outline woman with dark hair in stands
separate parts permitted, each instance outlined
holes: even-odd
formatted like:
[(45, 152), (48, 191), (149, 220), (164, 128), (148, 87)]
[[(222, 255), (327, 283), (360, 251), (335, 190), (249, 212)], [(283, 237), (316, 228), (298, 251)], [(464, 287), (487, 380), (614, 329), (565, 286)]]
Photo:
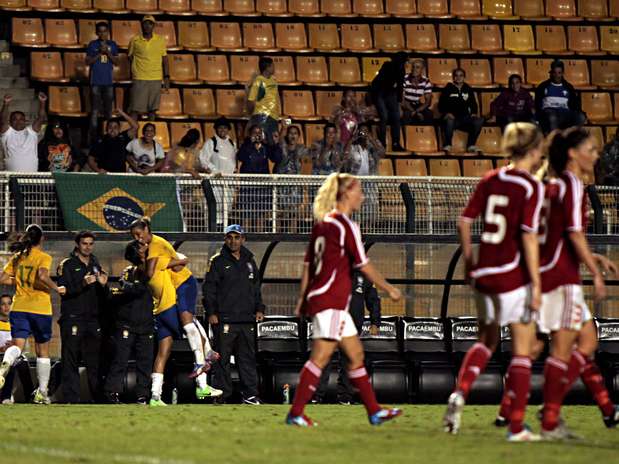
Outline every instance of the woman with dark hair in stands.
[(155, 124), (150, 123), (146, 123), (142, 130), (142, 137), (136, 138), (130, 141), (126, 146), (127, 154), (127, 160), (132, 172), (139, 173), (145, 175), (160, 171), (165, 159), (165, 153), (163, 147), (155, 140), (156, 130)]
[(330, 119), (336, 126), (339, 130), (339, 140), (344, 146), (352, 138), (359, 124), (365, 121), (368, 117), (370, 110), (366, 107), (359, 104), (356, 100), (354, 90), (348, 89), (343, 92), (341, 104), (336, 106)]
[(522, 87), (522, 77), (517, 74), (513, 74), (509, 77), (508, 84), (508, 88), (503, 90), (491, 103), (490, 112), (490, 117), (496, 117), (496, 122), (503, 130), (508, 123), (515, 122), (533, 122), (534, 116), (534, 102), (529, 91)]
[(328, 123), (324, 125), (323, 134), (323, 139), (313, 144), (311, 148), (311, 155), (313, 162), (312, 174), (317, 175), (327, 175), (340, 170), (344, 154), (344, 146), (337, 138), (337, 129), (334, 123)]
[(206, 172), (201, 166), (199, 160), (199, 148), (201, 135), (199, 130), (193, 128), (188, 130), (176, 146), (167, 153), (161, 172), (182, 173), (188, 173), (195, 179), (200, 179), (200, 172)]
[(67, 125), (60, 120), (53, 120), (47, 126), (44, 137), (38, 145), (39, 172), (66, 172), (71, 171), (76, 172), (80, 172), (85, 161), (80, 152), (72, 144), (70, 139)]

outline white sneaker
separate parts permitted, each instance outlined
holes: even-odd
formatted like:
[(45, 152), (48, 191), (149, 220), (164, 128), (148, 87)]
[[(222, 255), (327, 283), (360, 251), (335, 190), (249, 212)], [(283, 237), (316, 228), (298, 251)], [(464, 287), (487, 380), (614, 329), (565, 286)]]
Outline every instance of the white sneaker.
[(10, 370), (11, 366), (10, 364), (6, 362), (2, 362), (0, 365), (0, 389), (2, 389), (5, 383), (5, 378), (8, 373)]
[(472, 145), (467, 148), (467, 152), (474, 153), (480, 152), (481, 150), (480, 148), (474, 145)]
[(528, 426), (525, 425), (522, 431), (514, 434), (508, 431), (507, 438), (508, 442), (534, 442), (541, 441), (542, 437), (538, 434), (533, 433)]
[(553, 430), (541, 430), (541, 438), (546, 441), (581, 441), (585, 438), (573, 432), (563, 423), (560, 422)]
[(7, 398), (2, 401), (2, 404), (5, 405), (10, 405), (14, 404), (14, 399), (12, 395), (10, 398)]
[(448, 400), (447, 410), (443, 419), (443, 424), (445, 432), (453, 434), (457, 434), (460, 427), (462, 411), (465, 403), (465, 401), (461, 393), (457, 392), (453, 392), (450, 396)]

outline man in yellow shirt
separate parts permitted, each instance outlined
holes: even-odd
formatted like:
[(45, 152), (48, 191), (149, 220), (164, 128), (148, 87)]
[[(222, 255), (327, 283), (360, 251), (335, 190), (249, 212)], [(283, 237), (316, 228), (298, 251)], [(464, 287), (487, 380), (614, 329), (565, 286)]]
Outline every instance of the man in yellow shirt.
[(142, 20), (141, 24), (142, 32), (131, 39), (128, 49), (128, 56), (131, 62), (131, 70), (133, 81), (131, 89), (131, 116), (135, 121), (141, 114), (148, 114), (149, 120), (155, 120), (155, 114), (159, 107), (162, 81), (165, 89), (169, 89), (169, 70), (165, 38), (154, 33), (155, 19), (152, 15), (146, 15)]
[(273, 77), (275, 69), (273, 60), (268, 57), (260, 57), (258, 65), (260, 73), (249, 83), (248, 98), (248, 109), (252, 115), (247, 125), (249, 133), (251, 127), (257, 125), (262, 129), (269, 145), (273, 145), (273, 134), (278, 131), (278, 121), (280, 117), (281, 107), (277, 81)]

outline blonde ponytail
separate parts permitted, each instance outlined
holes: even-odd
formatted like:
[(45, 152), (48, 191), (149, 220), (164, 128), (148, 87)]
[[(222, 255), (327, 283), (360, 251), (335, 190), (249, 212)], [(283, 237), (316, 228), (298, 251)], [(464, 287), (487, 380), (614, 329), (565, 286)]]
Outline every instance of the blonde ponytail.
[(541, 131), (535, 124), (524, 122), (515, 122), (507, 125), (504, 131), (502, 142), (502, 150), (514, 161), (525, 157), (529, 151), (538, 147), (543, 142), (543, 135)]
[(315, 198), (313, 205), (313, 214), (316, 221), (322, 221), (326, 215), (334, 209), (342, 194), (346, 192), (357, 180), (354, 176), (347, 174), (331, 173), (326, 179), (321, 186)]

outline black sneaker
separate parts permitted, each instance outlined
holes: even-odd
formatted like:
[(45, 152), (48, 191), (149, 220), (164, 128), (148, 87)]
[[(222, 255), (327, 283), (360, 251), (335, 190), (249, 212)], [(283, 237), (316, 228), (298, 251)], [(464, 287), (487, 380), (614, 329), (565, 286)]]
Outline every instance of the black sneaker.
[(110, 392), (112, 393), (106, 393), (105, 396), (105, 402), (108, 404), (122, 404), (119, 398), (119, 394), (115, 392)]
[(244, 398), (243, 401), (244, 404), (255, 405), (261, 405), (262, 403), (258, 397), (256, 396), (250, 396), (252, 397)]
[(137, 398), (136, 403), (139, 405), (148, 405), (149, 401), (147, 397), (145, 396), (141, 396)]
[(619, 406), (615, 406), (615, 408), (613, 414), (609, 416), (604, 416), (603, 418), (604, 424), (605, 424), (607, 428), (615, 428), (619, 422)]

